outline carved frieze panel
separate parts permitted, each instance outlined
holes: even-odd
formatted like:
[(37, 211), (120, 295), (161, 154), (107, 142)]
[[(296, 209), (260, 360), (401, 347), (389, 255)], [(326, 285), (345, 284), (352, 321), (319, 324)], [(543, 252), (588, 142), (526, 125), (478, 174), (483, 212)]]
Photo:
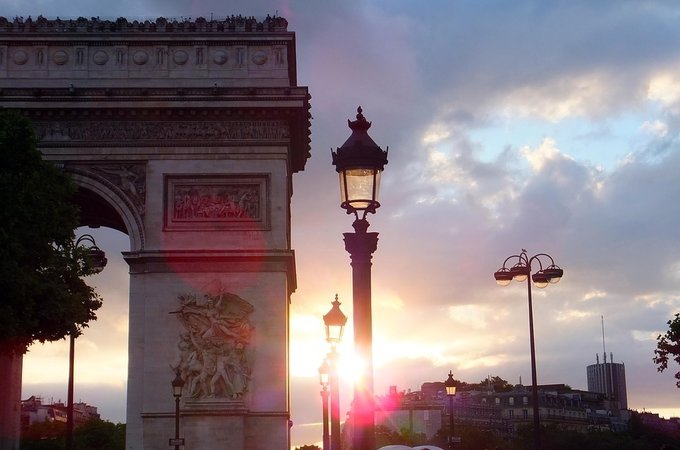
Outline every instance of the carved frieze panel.
[(184, 395), (196, 399), (224, 399), (242, 402), (244, 395), (248, 392), (252, 366), (251, 343), (254, 328), (249, 318), (254, 310), (253, 305), (236, 295), (220, 289), (219, 293), (200, 295), (195, 293), (178, 295), (179, 308), (174, 312), (182, 327), (177, 346), (179, 357), (175, 368), (185, 381)]
[[(45, 69), (58, 73), (68, 71), (88, 69), (87, 71), (72, 73), (77, 79), (83, 76), (95, 76), (100, 79), (107, 71), (124, 69), (133, 71), (153, 69), (173, 69), (173, 76), (182, 76), (183, 71), (188, 76), (194, 77), (197, 69), (225, 70), (242, 68), (263, 69), (285, 69), (287, 65), (287, 48), (282, 45), (250, 47), (237, 44), (212, 46), (198, 45), (189, 47), (164, 45), (146, 46), (89, 47), (85, 46), (21, 46), (13, 47), (9, 54), (9, 67), (15, 71)], [(4, 50), (0, 55), (0, 66), (4, 61)]]
[(165, 218), (164, 222), (166, 231), (198, 230), (248, 230), (269, 228), (269, 210), (268, 201), (269, 179), (267, 175), (230, 176), (201, 176), (165, 176)]
[(236, 141), (278, 141), (287, 139), (289, 135), (288, 123), (282, 120), (240, 121), (162, 121), (152, 120), (146, 121), (93, 120), (89, 121), (63, 121), (35, 122), (37, 136), (43, 144), (60, 144), (84, 142), (96, 142), (100, 145), (119, 145), (127, 141), (137, 146), (147, 144), (166, 146), (175, 145), (179, 141), (206, 141), (213, 142)]
[[(139, 77), (141, 72), (152, 72), (154, 77), (202, 78), (217, 71), (224, 77), (242, 77), (244, 73), (236, 68), (268, 69), (271, 77), (287, 78), (290, 35), (286, 32), (287, 22), (280, 17), (268, 17), (263, 21), (235, 16), (219, 20), (204, 19), (176, 21), (159, 18), (155, 21), (128, 21), (122, 18), (114, 22), (96, 19), (52, 20), (41, 17), (37, 20), (17, 18), (12, 21), (0, 16), (0, 39), (12, 42), (10, 53), (5, 47), (0, 53), (0, 67), (6, 62), (11, 72), (0, 76), (29, 77), (35, 69), (46, 69), (50, 76), (66, 75), (69, 79)], [(65, 32), (81, 36), (66, 44), (64, 40)], [(99, 38), (95, 43), (93, 37)]]

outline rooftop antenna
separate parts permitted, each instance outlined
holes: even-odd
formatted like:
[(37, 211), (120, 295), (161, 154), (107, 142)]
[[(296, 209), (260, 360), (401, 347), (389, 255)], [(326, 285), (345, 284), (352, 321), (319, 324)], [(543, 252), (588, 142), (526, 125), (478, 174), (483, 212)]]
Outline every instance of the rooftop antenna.
[(604, 322), (603, 317), (601, 314), (601, 318), (602, 338), (603, 350), (604, 360), (605, 365), (606, 363), (607, 357), (606, 353), (605, 342), (605, 337)]
[[(609, 378), (607, 375), (607, 355), (605, 345), (605, 339), (604, 322), (603, 315), (601, 315), (602, 336), (603, 342), (604, 369), (604, 376), (605, 398), (610, 399), (610, 394), (609, 390), (610, 384)], [(610, 361), (610, 363), (612, 362), (614, 361)], [(612, 387), (613, 390), (613, 384)]]

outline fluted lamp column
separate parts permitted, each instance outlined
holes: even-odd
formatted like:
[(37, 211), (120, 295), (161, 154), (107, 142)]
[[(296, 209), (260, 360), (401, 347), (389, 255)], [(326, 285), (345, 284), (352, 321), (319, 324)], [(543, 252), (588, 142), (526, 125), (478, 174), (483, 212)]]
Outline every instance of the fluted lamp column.
[(339, 175), (341, 198), (341, 207), (349, 214), (354, 214), (355, 218), (353, 225), (355, 233), (344, 233), (345, 247), (351, 259), (353, 286), (353, 317), (355, 354), (365, 366), (365, 371), (358, 376), (354, 384), (352, 450), (375, 450), (373, 380), (372, 335), (371, 280), (371, 263), (372, 255), (377, 248), (378, 232), (367, 232), (369, 224), (366, 218), (367, 213), (375, 213), (380, 204), (378, 200), (381, 174), (387, 162), (387, 150), (383, 151), (371, 138), (367, 132), (371, 125), (363, 116), (361, 107), (358, 107), (355, 121), (347, 120), (352, 133), (346, 142), (332, 154), (332, 160)]

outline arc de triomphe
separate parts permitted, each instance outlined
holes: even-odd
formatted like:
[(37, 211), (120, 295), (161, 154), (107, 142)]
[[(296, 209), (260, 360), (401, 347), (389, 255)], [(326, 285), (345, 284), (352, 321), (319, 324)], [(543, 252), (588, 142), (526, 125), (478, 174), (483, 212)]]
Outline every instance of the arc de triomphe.
[(310, 121), (308, 88), (296, 85), (295, 33), (287, 31), (287, 20), (277, 17), (261, 20), (239, 17), (216, 20), (109, 21), (96, 19), (56, 20), (41, 18), (24, 20), (0, 18), (0, 106), (20, 109), (34, 122), (44, 157), (61, 165), (78, 183), (83, 225), (112, 227), (130, 235), (130, 250), (124, 253), (130, 272), (129, 361), (127, 413), (127, 450), (167, 449), (174, 430), (174, 403), (169, 384), (178, 372), (185, 382), (181, 405), (183, 437), (191, 450), (236, 449), (251, 450), (289, 449), (289, 298), (296, 286), (294, 256), (290, 240), (290, 205), (293, 173), (303, 170), (309, 154)]

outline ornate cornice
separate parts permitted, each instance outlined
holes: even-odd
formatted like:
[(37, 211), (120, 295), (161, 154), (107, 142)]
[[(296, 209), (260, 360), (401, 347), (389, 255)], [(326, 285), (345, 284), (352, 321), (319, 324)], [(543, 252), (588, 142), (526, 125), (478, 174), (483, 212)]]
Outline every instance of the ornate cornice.
[(286, 32), (288, 23), (285, 18), (268, 16), (260, 21), (254, 17), (232, 16), (222, 19), (214, 19), (208, 20), (202, 17), (193, 20), (188, 18), (174, 19), (168, 19), (161, 17), (154, 20), (130, 21), (125, 18), (119, 18), (114, 21), (95, 18), (87, 19), (82, 17), (64, 20), (58, 18), (50, 20), (40, 15), (37, 19), (16, 17), (12, 20), (0, 16), (0, 33), (81, 33), (85, 32), (99, 34), (122, 33), (222, 33), (245, 32)]

